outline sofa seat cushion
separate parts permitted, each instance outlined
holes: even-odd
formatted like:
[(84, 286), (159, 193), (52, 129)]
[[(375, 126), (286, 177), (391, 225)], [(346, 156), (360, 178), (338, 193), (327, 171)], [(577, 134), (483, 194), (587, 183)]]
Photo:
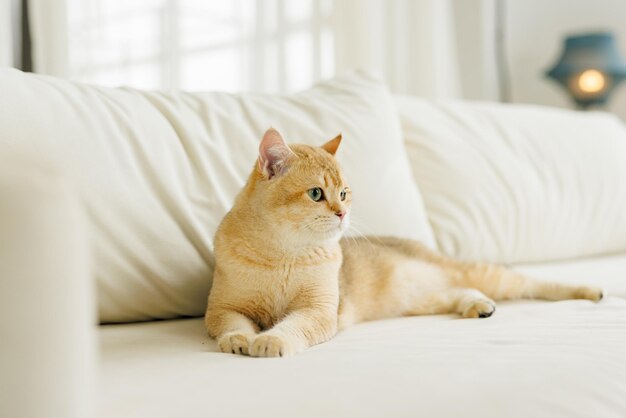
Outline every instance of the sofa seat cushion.
[(212, 240), (217, 227), (253, 168), (260, 138), (269, 126), (277, 127), (290, 142), (303, 142), (320, 145), (342, 131), (344, 140), (338, 154), (354, 193), (353, 218), (355, 227), (363, 233), (401, 235), (433, 244), (433, 238), (404, 150), (399, 122), (390, 93), (380, 82), (359, 74), (322, 83), (305, 92), (284, 96), (250, 94), (200, 93), (167, 94), (126, 89), (99, 88), (11, 70), (0, 70), (0, 155), (8, 150), (41, 160), (59, 170), (74, 182), (86, 209), (91, 227), (100, 321), (119, 322), (201, 315), (205, 307), (214, 264)]
[[(413, 417), (456, 418), (462, 416), (555, 418), (620, 417), (626, 413), (626, 299), (610, 296), (598, 305), (588, 301), (523, 301), (500, 303), (494, 316), (485, 320), (466, 320), (453, 316), (425, 316), (366, 323), (349, 328), (327, 343), (316, 346), (294, 357), (281, 359), (260, 359), (217, 353), (215, 342), (207, 337), (201, 319), (104, 326), (100, 329), (102, 359), (100, 417), (167, 418), (173, 417), (198, 418), (209, 416), (270, 418)], [(610, 295), (626, 295), (626, 255), (574, 262), (527, 266), (520, 269), (541, 278), (551, 278), (567, 282), (594, 282), (608, 289)]]
[(416, 181), (423, 195), (429, 217), (440, 249), (448, 254), (467, 259), (506, 263), (541, 262), (616, 252), (626, 250), (626, 127), (616, 116), (599, 112), (578, 112), (547, 107), (446, 101), (427, 101), (409, 97), (398, 97), (396, 101), (401, 118), (408, 152)]

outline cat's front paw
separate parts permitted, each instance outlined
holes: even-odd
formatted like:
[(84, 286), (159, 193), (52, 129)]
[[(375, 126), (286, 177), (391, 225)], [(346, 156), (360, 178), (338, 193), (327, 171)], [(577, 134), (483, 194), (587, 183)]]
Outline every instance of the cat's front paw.
[(238, 333), (227, 333), (219, 338), (217, 342), (219, 348), (221, 352), (227, 353), (248, 355), (249, 353), (250, 340), (248, 336)]
[(287, 339), (272, 335), (266, 334), (257, 336), (250, 347), (250, 355), (256, 357), (284, 357), (292, 355), (296, 353), (295, 347)]

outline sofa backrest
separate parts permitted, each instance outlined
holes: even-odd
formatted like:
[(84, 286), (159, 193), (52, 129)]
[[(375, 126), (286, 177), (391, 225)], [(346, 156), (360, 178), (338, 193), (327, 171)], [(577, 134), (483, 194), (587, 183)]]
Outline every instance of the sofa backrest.
[(397, 235), (417, 239), (433, 245), (433, 239), (403, 146), (400, 126), (391, 95), (380, 82), (359, 74), (322, 83), (303, 93), (285, 96), (213, 93), (172, 95), (128, 89), (99, 88), (4, 69), (0, 73), (0, 153), (7, 150), (31, 156), (57, 168), (73, 181), (86, 210), (91, 227), (100, 321), (116, 322), (203, 315), (214, 264), (212, 240), (217, 227), (254, 165), (260, 138), (269, 126), (277, 127), (288, 141), (320, 145), (341, 132), (344, 138), (338, 154), (353, 192), (353, 222), (361, 233)]
[(609, 253), (626, 250), (626, 127), (617, 117), (601, 112), (578, 112), (545, 107), (461, 102), (436, 102), (407, 97), (397, 97), (396, 102), (400, 114), (407, 149), (416, 181), (423, 195), (429, 218), (440, 249), (448, 254), (466, 259), (513, 263), (539, 262)]

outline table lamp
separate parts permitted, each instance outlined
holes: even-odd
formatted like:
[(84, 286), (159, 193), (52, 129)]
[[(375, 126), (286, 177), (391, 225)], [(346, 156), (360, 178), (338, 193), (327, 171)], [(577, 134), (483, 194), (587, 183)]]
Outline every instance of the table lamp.
[(612, 33), (595, 33), (582, 35), (570, 36), (565, 39), (564, 49), (559, 60), (553, 68), (547, 71), (546, 75), (561, 84), (570, 94), (575, 102), (582, 110), (594, 105), (601, 105), (606, 104), (615, 88), (620, 82), (626, 78), (626, 66), (619, 53), (615, 39)]

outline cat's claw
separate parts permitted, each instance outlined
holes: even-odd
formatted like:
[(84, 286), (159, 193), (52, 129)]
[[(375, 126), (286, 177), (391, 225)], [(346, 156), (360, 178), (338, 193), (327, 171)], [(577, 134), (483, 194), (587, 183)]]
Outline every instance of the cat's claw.
[(245, 355), (249, 355), (249, 345), (250, 345), (248, 337), (242, 334), (236, 333), (232, 333), (224, 335), (218, 339), (218, 346), (221, 352), (228, 353)]
[(294, 350), (287, 340), (277, 336), (269, 335), (258, 335), (250, 347), (250, 355), (254, 357), (283, 357), (295, 354)]

